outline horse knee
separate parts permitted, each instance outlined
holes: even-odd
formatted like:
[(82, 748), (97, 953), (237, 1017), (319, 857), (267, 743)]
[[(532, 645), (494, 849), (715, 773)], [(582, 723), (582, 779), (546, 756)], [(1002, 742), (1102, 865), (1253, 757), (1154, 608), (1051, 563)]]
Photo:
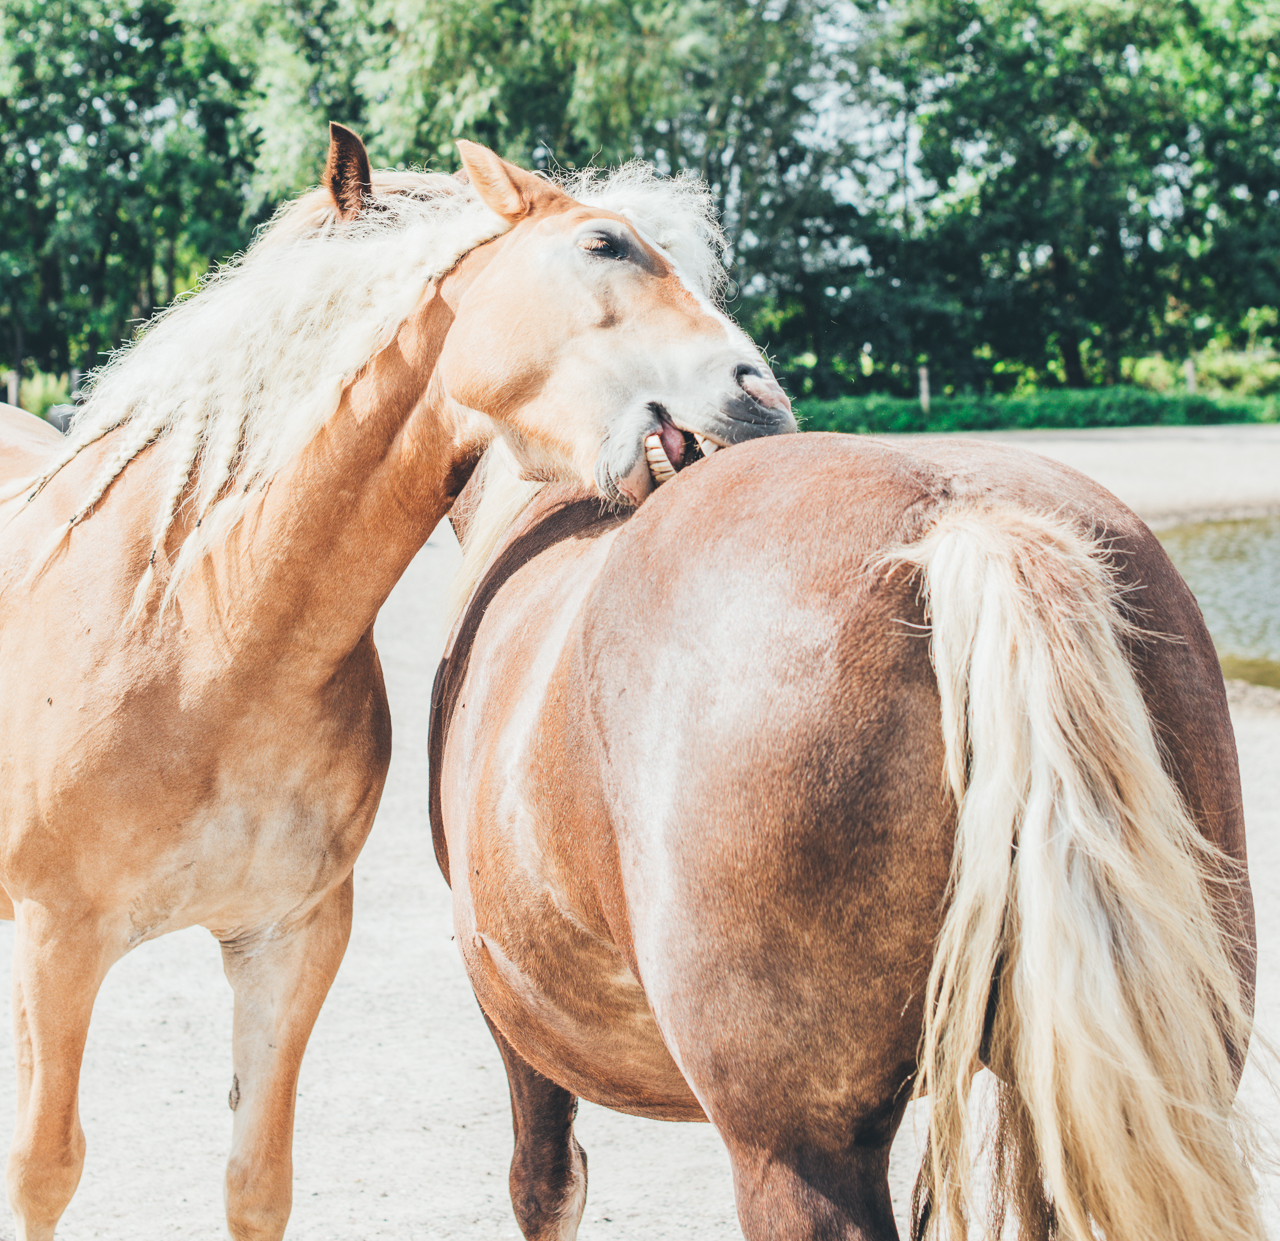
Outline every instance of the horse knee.
[(73, 1197), (81, 1176), (85, 1155), (85, 1142), (82, 1130), (77, 1123), (69, 1132), (58, 1135), (31, 1133), (16, 1138), (10, 1153), (7, 1172), (7, 1186), (10, 1203), (17, 1221), (19, 1241), (51, 1241), (57, 1223)]
[(234, 1158), (228, 1163), (226, 1179), (226, 1218), (229, 1232), (234, 1241), (279, 1241), (283, 1237), (291, 1209), (291, 1191), (292, 1168), (266, 1167), (261, 1162)]
[(587, 1161), (585, 1152), (575, 1138), (570, 1136), (564, 1158), (548, 1163), (542, 1151), (524, 1151), (518, 1145), (512, 1161), (510, 1176), (510, 1192), (515, 1215), (526, 1241), (574, 1241), (585, 1206), (587, 1187)]

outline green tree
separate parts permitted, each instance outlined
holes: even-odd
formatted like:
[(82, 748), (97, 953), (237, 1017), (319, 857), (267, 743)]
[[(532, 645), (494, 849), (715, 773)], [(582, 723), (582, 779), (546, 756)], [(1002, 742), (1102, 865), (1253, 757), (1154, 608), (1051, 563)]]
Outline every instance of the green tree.
[(913, 391), (917, 366), (928, 363), (937, 387), (984, 389), (1116, 381), (1124, 358), (1157, 350), (1180, 356), (1212, 339), (1253, 338), (1280, 301), (1280, 17), (1267, 0), (545, 0), (229, 0), (213, 8), (189, 0), (0, 0), (0, 347), (52, 370), (91, 363), (214, 261), (244, 244), (253, 225), (320, 176), (330, 118), (363, 131), (375, 164), (454, 166), (456, 137), (479, 139), (519, 163), (571, 167), (641, 158), (704, 175), (719, 202), (731, 242), (732, 310), (770, 351), (796, 392), (832, 396), (851, 390)]
[(840, 145), (820, 140), (818, 112), (835, 79), (833, 40), (821, 37), (833, 5), (827, 0), (484, 0), (334, 0), (313, 4), (234, 0), (222, 10), (215, 36), (252, 81), (244, 116), (260, 143), (252, 202), (276, 200), (318, 178), (323, 159), (322, 133), (327, 119), (341, 119), (362, 131), (375, 164), (454, 166), (457, 137), (478, 139), (518, 163), (573, 168), (645, 157), (666, 171), (693, 169), (711, 183), (733, 242), (731, 275), (742, 292), (735, 310), (767, 341), (791, 310), (778, 311), (782, 289), (795, 305), (807, 305), (811, 239), (847, 215), (830, 193)]
[[(1189, 311), (1224, 329), (1234, 343), (1252, 346), (1258, 310), (1270, 310), (1261, 318), (1274, 326), (1280, 302), (1280, 11), (1274, 4), (1236, 0), (1204, 5), (1196, 39), (1182, 49), (1181, 75), (1188, 85), (1187, 97), (1193, 105), (1196, 130), (1193, 143), (1180, 159), (1190, 166), (1183, 176), (1182, 200), (1192, 223), (1197, 274), (1210, 295)], [(1214, 328), (1200, 324), (1195, 332), (1198, 346)]]
[[(1277, 74), (1275, 22), (1256, 0), (1122, 0), (913, 0), (893, 7), (865, 5), (866, 35), (851, 62), (851, 99), (874, 118), (859, 170), (864, 185), (874, 188), (866, 214), (867, 260), (848, 276), (853, 293), (845, 309), (850, 331), (874, 339), (878, 325), (895, 324), (897, 339), (872, 349), (881, 370), (905, 391), (916, 363), (927, 360), (960, 387), (998, 385), (1021, 371), (1074, 386), (1119, 380), (1123, 357), (1158, 349), (1187, 350), (1276, 296), (1275, 239), (1280, 142), (1275, 141)], [(1239, 269), (1242, 250), (1256, 261), (1247, 276)]]
[(0, 14), (0, 330), (8, 339), (11, 362), (20, 369), (23, 357), (52, 372), (93, 365), (131, 333), (133, 324), (167, 301), (209, 263), (244, 243), (242, 183), (251, 155), (237, 135), (239, 77), (202, 32), (179, 27), (166, 0), (7, 0)]

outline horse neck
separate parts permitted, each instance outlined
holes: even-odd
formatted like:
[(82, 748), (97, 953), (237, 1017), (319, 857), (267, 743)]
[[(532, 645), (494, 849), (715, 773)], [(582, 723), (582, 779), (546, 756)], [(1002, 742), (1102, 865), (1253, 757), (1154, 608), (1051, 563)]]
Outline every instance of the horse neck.
[(371, 627), (383, 602), (461, 489), (484, 446), (482, 420), (450, 405), (434, 379), (434, 369), (454, 314), (443, 286), (431, 289), (422, 307), (345, 393), (338, 409), (296, 461), (268, 485), (261, 502), (210, 563), (215, 600), (235, 602), (226, 608), (213, 604), (217, 632), (227, 635), (226, 613), (235, 614), (245, 644), (275, 664), (303, 663), (324, 677), (352, 653)]

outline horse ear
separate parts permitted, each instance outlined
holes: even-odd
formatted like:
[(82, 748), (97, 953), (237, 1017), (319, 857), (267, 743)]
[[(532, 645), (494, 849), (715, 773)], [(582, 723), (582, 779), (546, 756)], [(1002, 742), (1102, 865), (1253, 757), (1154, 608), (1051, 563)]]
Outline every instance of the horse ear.
[(348, 221), (355, 219), (364, 207), (366, 198), (372, 194), (370, 165), (364, 143), (354, 132), (339, 124), (330, 122), (330, 144), (323, 182), (333, 198), (339, 220)]
[(485, 146), (459, 139), (456, 144), (463, 164), (463, 169), (484, 202), (497, 214), (513, 224), (538, 209), (569, 201), (564, 193), (544, 180), (502, 159)]

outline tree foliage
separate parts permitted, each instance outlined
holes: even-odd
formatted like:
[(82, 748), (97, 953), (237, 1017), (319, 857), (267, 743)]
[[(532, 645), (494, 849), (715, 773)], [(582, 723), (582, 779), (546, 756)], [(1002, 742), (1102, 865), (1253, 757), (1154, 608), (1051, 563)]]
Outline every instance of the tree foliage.
[(250, 164), (236, 125), (243, 78), (198, 31), (178, 27), (165, 0), (6, 0), (0, 17), (0, 313), (13, 357), (33, 356), (46, 371), (90, 365), (129, 334), (133, 322), (149, 315), (216, 258), (244, 243), (242, 182)]
[(375, 164), (454, 167), (453, 140), (469, 136), (526, 165), (575, 167), (638, 158), (704, 175), (720, 203), (732, 244), (733, 311), (768, 348), (799, 393), (910, 392), (918, 365), (928, 363), (937, 391), (1116, 382), (1137, 354), (1181, 355), (1210, 341), (1253, 342), (1280, 299), (1280, 21), (1268, 0), (230, 0), (0, 0), (0, 345), (50, 371), (91, 363), (212, 262), (242, 246), (274, 206), (319, 178), (329, 118), (363, 132)]
[(864, 335), (882, 382), (902, 389), (920, 361), (962, 388), (1010, 384), (1023, 377), (1075, 386), (1120, 380), (1122, 358), (1162, 349), (1182, 353), (1221, 332), (1239, 334), (1251, 307), (1275, 305), (1280, 216), (1280, 28), (1274, 9), (1254, 0), (909, 0), (899, 6), (865, 5), (866, 30), (850, 65), (850, 94), (873, 119), (851, 162), (863, 185), (865, 260), (827, 274), (848, 290), (838, 320), (854, 338)]

